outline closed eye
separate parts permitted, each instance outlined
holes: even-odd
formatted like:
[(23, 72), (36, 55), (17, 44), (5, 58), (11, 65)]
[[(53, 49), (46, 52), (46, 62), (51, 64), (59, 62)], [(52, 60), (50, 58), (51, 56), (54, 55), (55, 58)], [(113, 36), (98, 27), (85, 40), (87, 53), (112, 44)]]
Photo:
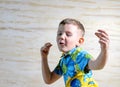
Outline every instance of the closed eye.
[(66, 34), (68, 37), (73, 35), (71, 34), (73, 33), (68, 32)]
[(61, 36), (62, 34), (62, 32), (60, 32), (56, 34), (58, 35), (56, 36)]

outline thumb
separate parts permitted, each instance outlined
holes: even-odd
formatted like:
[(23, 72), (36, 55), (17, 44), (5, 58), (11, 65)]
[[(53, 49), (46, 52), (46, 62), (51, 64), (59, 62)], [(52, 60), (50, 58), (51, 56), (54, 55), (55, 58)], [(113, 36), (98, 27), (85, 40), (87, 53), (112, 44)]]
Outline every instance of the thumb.
[(49, 50), (52, 45), (51, 43), (47, 43), (46, 42), (45, 47)]
[(49, 51), (51, 46), (53, 45), (50, 43), (46, 43), (41, 49), (41, 53), (48, 54)]

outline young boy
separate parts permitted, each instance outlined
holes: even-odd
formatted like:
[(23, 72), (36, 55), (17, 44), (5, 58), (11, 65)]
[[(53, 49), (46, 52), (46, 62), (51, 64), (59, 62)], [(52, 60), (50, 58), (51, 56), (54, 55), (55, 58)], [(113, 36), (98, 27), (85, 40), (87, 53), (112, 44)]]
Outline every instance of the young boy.
[(84, 40), (84, 36), (83, 38), (85, 31), (83, 25), (78, 21), (74, 19), (68, 18), (60, 22), (59, 27), (57, 33), (57, 44), (60, 51), (63, 52), (63, 53), (59, 62), (55, 69), (51, 72), (48, 65), (48, 60), (47, 58), (49, 53), (50, 47), (53, 45), (50, 43), (46, 43), (41, 49), (42, 67), (42, 72), (44, 80), (47, 84), (50, 84), (54, 82), (59, 79), (62, 75), (64, 76), (65, 86), (68, 87), (98, 87), (97, 83), (96, 83), (92, 77), (92, 71), (90, 70), (97, 70), (101, 69), (105, 66), (107, 59), (108, 54), (109, 38), (107, 33), (103, 30), (98, 30), (95, 34), (99, 39), (99, 41), (101, 49), (100, 53), (96, 59), (92, 59), (94, 58), (88, 53), (80, 47), (83, 44)]

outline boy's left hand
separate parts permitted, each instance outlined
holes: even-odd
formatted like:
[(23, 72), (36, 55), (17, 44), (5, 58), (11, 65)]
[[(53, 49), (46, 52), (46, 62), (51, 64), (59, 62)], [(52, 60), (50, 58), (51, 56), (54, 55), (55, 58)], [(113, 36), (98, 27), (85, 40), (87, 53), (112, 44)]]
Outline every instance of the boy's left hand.
[(99, 30), (94, 34), (99, 38), (99, 42), (101, 46), (101, 50), (107, 50), (109, 47), (109, 37), (107, 33), (103, 30)]

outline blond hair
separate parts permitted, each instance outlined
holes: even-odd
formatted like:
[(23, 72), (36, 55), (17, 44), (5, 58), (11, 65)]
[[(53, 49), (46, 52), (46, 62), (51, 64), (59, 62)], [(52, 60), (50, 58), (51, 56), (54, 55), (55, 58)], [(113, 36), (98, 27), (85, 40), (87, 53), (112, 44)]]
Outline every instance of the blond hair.
[(64, 26), (66, 24), (70, 24), (77, 25), (78, 29), (82, 30), (82, 36), (84, 36), (85, 32), (85, 31), (84, 27), (82, 23), (79, 23), (81, 22), (75, 19), (69, 18), (67, 18), (63, 20), (59, 23), (59, 28), (61, 24), (62, 25)]

